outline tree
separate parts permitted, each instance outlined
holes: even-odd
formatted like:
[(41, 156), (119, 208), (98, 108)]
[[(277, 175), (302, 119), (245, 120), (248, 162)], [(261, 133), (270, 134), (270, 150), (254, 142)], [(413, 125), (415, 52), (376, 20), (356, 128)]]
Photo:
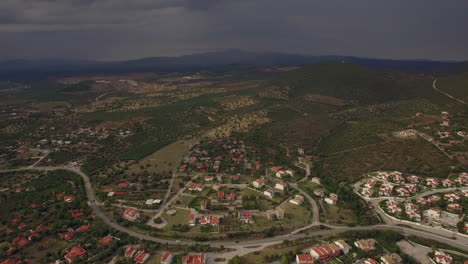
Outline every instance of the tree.
[(235, 256), (235, 257), (228, 261), (228, 264), (240, 264), (241, 262), (240, 263), (240, 258), (239, 256)]
[(289, 260), (287, 256), (286, 255), (282, 255), (280, 262), (282, 264), (289, 264)]

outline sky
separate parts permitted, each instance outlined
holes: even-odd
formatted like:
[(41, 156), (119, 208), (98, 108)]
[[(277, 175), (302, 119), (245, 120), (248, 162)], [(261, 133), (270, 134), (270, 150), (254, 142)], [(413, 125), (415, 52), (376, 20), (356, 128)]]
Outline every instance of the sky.
[(19, 59), (42, 59), (123, 60), (157, 56), (172, 56), (230, 49), (264, 52), (277, 52), (310, 55), (344, 55), (377, 58), (404, 59), (468, 60), (468, 1), (464, 0), (0, 0), (0, 60)]

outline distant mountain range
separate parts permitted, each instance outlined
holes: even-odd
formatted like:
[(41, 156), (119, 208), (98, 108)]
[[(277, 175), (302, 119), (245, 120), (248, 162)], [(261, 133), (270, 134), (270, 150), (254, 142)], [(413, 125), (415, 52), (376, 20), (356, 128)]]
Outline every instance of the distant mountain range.
[(369, 67), (411, 72), (431, 73), (441, 71), (448, 68), (460, 67), (468, 70), (468, 63), (462, 63), (450, 61), (408, 60), (395, 60), (364, 58), (345, 56), (312, 56), (277, 53), (262, 53), (233, 50), (218, 52), (212, 52), (174, 57), (155, 57), (115, 62), (68, 60), (20, 60), (0, 61), (0, 79), (23, 79), (80, 74), (100, 74), (123, 73), (140, 72), (144, 71), (151, 72), (189, 71), (229, 65), (248, 66), (300, 66), (309, 65), (324, 61), (342, 61)]

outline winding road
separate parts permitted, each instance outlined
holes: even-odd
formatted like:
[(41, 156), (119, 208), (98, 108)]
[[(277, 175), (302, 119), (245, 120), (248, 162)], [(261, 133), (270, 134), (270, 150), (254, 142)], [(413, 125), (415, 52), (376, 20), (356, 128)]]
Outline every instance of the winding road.
[[(433, 233), (429, 231), (423, 231), (403, 226), (390, 225), (386, 224), (379, 225), (348, 227), (340, 227), (328, 226), (330, 229), (305, 232), (303, 228), (297, 232), (296, 231), (290, 234), (254, 240), (228, 241), (211, 241), (207, 242), (179, 241), (155, 237), (133, 231), (110, 220), (103, 212), (97, 203), (95, 197), (89, 177), (78, 168), (66, 166), (59, 167), (29, 167), (7, 170), (1, 170), (0, 172), (7, 172), (37, 170), (43, 171), (66, 170), (75, 173), (81, 176), (83, 180), (89, 205), (97, 216), (106, 224), (114, 229), (127, 234), (138, 239), (156, 242), (160, 243), (189, 245), (200, 244), (205, 244), (213, 246), (221, 246), (238, 248), (240, 246), (260, 246), (266, 243), (280, 243), (285, 240), (289, 240), (317, 236), (330, 235), (343, 233), (351, 231), (388, 230), (395, 231), (405, 235), (415, 235), (421, 237), (438, 241), (450, 245), (459, 249), (468, 250), (468, 244), (466, 240), (458, 239), (452, 239), (450, 235), (446, 235), (437, 233)], [(313, 220), (312, 226), (317, 226), (321, 225), (318, 219), (318, 208), (315, 201), (306, 193), (296, 186), (293, 187), (302, 193), (311, 202), (314, 209)]]

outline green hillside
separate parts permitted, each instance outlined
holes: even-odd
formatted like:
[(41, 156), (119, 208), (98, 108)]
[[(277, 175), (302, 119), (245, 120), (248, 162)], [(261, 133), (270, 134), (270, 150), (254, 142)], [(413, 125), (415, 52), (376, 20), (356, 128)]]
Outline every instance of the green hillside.
[(465, 101), (468, 101), (468, 72), (464, 72), (466, 73), (439, 78), (437, 84), (437, 88), (444, 92), (445, 92), (455, 97)]
[(365, 104), (416, 98), (424, 96), (431, 88), (432, 77), (410, 74), (372, 69), (361, 66), (346, 63), (334, 62), (325, 62), (306, 67), (286, 73), (273, 81), (273, 85), (284, 87), (290, 87), (292, 96), (302, 96), (306, 94), (317, 94), (334, 97), (357, 103)]

